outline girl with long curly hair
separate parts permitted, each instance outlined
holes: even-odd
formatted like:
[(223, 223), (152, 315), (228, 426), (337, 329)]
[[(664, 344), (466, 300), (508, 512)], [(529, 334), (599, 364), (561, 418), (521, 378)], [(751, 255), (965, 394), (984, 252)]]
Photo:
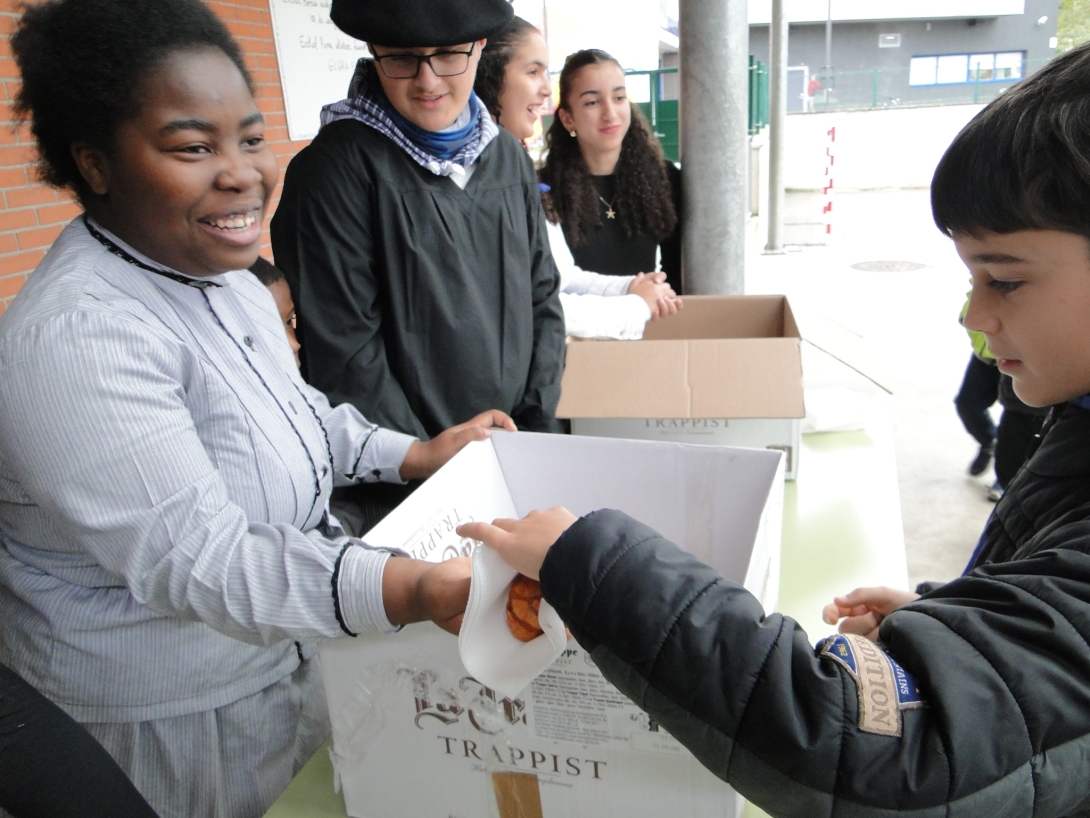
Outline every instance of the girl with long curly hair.
[[(561, 276), (561, 299), (567, 334), (584, 337), (641, 338), (647, 321), (676, 312), (681, 304), (662, 273), (627, 275), (602, 275), (580, 269), (573, 259), (560, 226), (552, 222), (547, 227), (551, 251)], [(551, 96), (551, 87), (547, 70), (549, 59), (548, 46), (538, 28), (516, 16), (504, 29), (490, 37), (481, 57), (474, 89), (496, 122), (525, 144), (533, 134), (542, 108)]]
[(583, 269), (611, 275), (627, 275), (655, 270), (656, 251), (661, 252), (661, 268), (674, 290), (682, 293), (680, 239), (680, 171), (663, 157), (662, 150), (638, 108), (627, 97), (623, 70), (614, 57), (596, 48), (577, 52), (568, 58), (560, 75), (560, 94), (556, 116), (546, 136), (548, 155), (539, 177), (550, 188), (543, 200), (548, 221), (560, 225), (576, 263)]

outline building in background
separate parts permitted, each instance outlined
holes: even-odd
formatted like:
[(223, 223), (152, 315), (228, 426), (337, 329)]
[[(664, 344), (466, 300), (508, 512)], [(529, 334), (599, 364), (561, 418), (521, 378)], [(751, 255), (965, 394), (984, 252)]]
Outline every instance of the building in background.
[[(1053, 57), (1057, 43), (1058, 0), (785, 0), (789, 23), (789, 111), (988, 101)], [(558, 72), (566, 55), (581, 48), (596, 47), (613, 53), (628, 70), (675, 68), (679, 65), (679, 0), (514, 0), (515, 12), (544, 30), (550, 43), (551, 69)], [(772, 0), (749, 0), (750, 52), (759, 62), (768, 63), (768, 30)], [(676, 73), (659, 77), (658, 99), (675, 100), (680, 96)], [(649, 92), (638, 82), (630, 90), (636, 102), (649, 102)], [(826, 65), (826, 22), (832, 20), (831, 65)]]
[[(1059, 0), (823, 0), (785, 0), (790, 26), (788, 52), (789, 76), (788, 111), (875, 107), (896, 105), (986, 102), (1045, 63), (1055, 52)], [(750, 50), (757, 58), (767, 62), (771, 0), (750, 0)], [(826, 66), (826, 20), (832, 10), (831, 66)]]

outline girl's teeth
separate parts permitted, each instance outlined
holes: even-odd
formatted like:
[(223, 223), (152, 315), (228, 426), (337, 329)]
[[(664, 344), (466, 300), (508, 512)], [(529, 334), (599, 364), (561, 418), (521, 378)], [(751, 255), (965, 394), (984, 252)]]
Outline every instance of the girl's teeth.
[(251, 226), (256, 221), (256, 217), (251, 213), (249, 214), (218, 219), (212, 223), (220, 229), (239, 229)]

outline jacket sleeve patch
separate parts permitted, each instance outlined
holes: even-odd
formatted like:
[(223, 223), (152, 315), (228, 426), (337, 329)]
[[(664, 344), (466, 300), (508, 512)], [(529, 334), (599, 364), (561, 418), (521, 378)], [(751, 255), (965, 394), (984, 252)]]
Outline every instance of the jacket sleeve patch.
[(820, 653), (841, 665), (856, 684), (859, 701), (859, 729), (865, 732), (896, 737), (902, 736), (902, 710), (924, 706), (925, 702), (913, 677), (874, 642), (856, 634), (838, 634), (825, 639), (820, 648)]

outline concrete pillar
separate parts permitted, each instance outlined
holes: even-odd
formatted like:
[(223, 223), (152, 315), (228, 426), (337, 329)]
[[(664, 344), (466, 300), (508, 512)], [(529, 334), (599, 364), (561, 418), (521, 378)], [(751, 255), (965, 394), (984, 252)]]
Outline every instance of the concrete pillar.
[(744, 292), (745, 230), (747, 217), (746, 184), (749, 145), (747, 125), (748, 101), (748, 0), (681, 0), (679, 17), (681, 97), (680, 108), (680, 133), (685, 222), (683, 236), (684, 288), (689, 294), (735, 294)]
[(769, 150), (768, 235), (765, 253), (782, 253), (784, 244), (785, 194), (785, 137), (787, 94), (787, 72), (788, 24), (784, 9), (784, 0), (772, 0), (772, 15), (769, 33), (770, 75)]

